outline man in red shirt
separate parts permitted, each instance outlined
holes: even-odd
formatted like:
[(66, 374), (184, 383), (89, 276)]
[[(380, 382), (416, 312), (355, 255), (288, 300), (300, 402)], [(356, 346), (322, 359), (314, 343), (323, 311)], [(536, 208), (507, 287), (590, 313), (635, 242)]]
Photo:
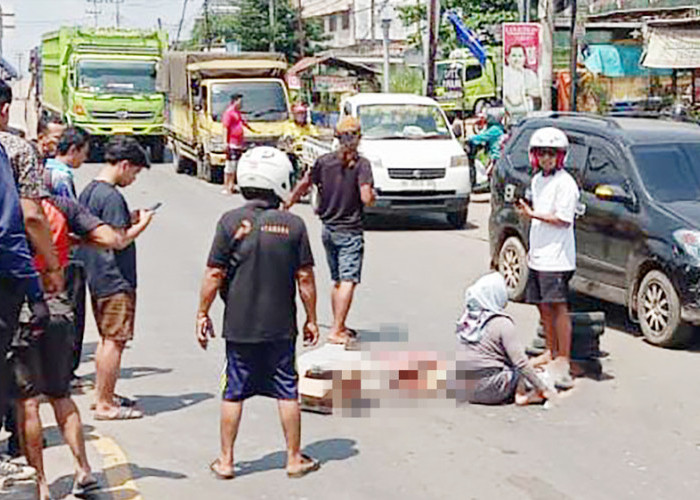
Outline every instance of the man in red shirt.
[(255, 132), (243, 117), (241, 112), (242, 100), (243, 95), (236, 93), (231, 96), (231, 102), (223, 114), (222, 123), (226, 131), (227, 153), (227, 159), (224, 171), (224, 188), (223, 193), (228, 194), (235, 192), (236, 176), (236, 170), (237, 164), (244, 150), (244, 127), (250, 131)]

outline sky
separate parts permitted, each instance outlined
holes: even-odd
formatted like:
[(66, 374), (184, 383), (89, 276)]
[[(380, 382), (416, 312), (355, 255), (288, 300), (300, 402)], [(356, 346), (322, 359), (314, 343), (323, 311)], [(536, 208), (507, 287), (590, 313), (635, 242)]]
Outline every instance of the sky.
[[(40, 43), (41, 35), (65, 25), (77, 25), (94, 26), (94, 16), (88, 15), (86, 11), (93, 9), (92, 1), (84, 0), (0, 0), (5, 10), (9, 7), (15, 12), (14, 29), (5, 30), (2, 44), (4, 57), (14, 66), (18, 66), (20, 54), (22, 58), (22, 73), (26, 74), (29, 51)], [(157, 26), (157, 19), (161, 17), (163, 28), (169, 32), (171, 40), (175, 39), (178, 24), (181, 16), (184, 0), (121, 0), (121, 26), (137, 28), (153, 28)], [(195, 18), (200, 11), (203, 0), (188, 0), (181, 38), (187, 39)], [(115, 26), (115, 8), (110, 0), (98, 0), (98, 10), (103, 11), (98, 17), (99, 26)]]

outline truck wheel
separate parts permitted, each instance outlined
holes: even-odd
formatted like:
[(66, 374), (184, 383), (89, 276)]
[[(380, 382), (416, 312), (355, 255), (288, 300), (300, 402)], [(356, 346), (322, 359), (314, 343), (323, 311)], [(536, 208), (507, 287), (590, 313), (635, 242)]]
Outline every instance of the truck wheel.
[(180, 155), (180, 152), (178, 146), (174, 144), (172, 149), (173, 161), (175, 168), (176, 173), (181, 174), (186, 174), (193, 175), (194, 171), (192, 162), (188, 159)]
[(485, 111), (490, 107), (490, 103), (486, 100), (484, 99), (478, 99), (474, 105), (473, 112), (475, 116)]
[(528, 278), (527, 253), (523, 244), (519, 238), (515, 236), (511, 236), (506, 239), (500, 249), (498, 256), (498, 270), (504, 277), (509, 294), (510, 300), (519, 301), (523, 299)]
[(153, 163), (163, 163), (164, 159), (165, 146), (164, 142), (164, 138), (157, 137), (150, 143), (150, 158)]
[(681, 318), (681, 304), (677, 293), (671, 282), (664, 273), (657, 270), (652, 270), (644, 276), (639, 288), (637, 296), (637, 312), (642, 332), (646, 340), (655, 345), (663, 347), (679, 346), (687, 343), (693, 331), (692, 326), (683, 322)]
[(466, 227), (468, 215), (468, 204), (463, 208), (456, 212), (447, 213), (447, 221), (453, 228), (458, 230), (463, 229)]

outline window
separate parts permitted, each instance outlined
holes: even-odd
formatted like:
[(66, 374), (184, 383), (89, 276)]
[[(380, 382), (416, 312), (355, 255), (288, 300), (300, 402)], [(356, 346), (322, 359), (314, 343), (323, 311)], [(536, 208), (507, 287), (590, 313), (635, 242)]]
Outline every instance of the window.
[(622, 186), (626, 180), (624, 175), (615, 163), (615, 159), (606, 151), (602, 148), (598, 146), (593, 146), (590, 150), (588, 157), (587, 166), (584, 179), (584, 190), (593, 193), (598, 185), (606, 184)]
[(469, 81), (477, 79), (482, 76), (482, 69), (481, 65), (468, 65), (465, 70), (465, 81)]
[(632, 151), (643, 183), (650, 195), (656, 200), (661, 202), (684, 201), (697, 201), (700, 197), (700, 144), (664, 144), (663, 145), (635, 146)]
[(350, 13), (348, 12), (344, 12), (341, 17), (342, 21), (342, 29), (345, 30), (349, 30), (350, 28)]
[(570, 143), (570, 149), (565, 164), (565, 169), (568, 171), (578, 180), (580, 175), (582, 175), (586, 164), (588, 149), (583, 138), (577, 136), (567, 135)]
[(328, 27), (329, 25), (328, 31), (331, 32), (335, 32), (337, 29), (337, 19), (335, 15), (331, 15), (329, 16), (329, 20)]
[(527, 169), (530, 165), (528, 152), (529, 148), (529, 143), (531, 136), (536, 129), (532, 128), (524, 130), (521, 134), (517, 136), (509, 154), (510, 159), (515, 169)]

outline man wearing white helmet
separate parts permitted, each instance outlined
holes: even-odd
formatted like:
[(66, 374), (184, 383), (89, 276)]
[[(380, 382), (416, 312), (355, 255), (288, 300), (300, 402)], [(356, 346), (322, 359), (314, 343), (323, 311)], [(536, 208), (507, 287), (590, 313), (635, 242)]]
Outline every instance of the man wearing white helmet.
[(531, 220), (528, 259), (529, 275), (526, 290), (527, 302), (537, 304), (546, 336), (547, 350), (541, 357), (535, 360), (535, 364), (550, 364), (556, 387), (563, 389), (571, 388), (572, 382), (569, 369), (571, 345), (571, 325), (568, 316), (568, 284), (575, 271), (576, 255), (574, 229), (575, 210), (579, 199), (579, 191), (576, 181), (564, 168), (569, 146), (565, 133), (555, 127), (546, 127), (537, 130), (532, 136), (529, 147), (529, 156), (534, 175), (531, 183), (532, 207), (521, 199), (518, 203), (518, 212)]
[(289, 195), (292, 167), (287, 155), (272, 147), (258, 147), (244, 154), (238, 165), (239, 186), (248, 203), (223, 215), (218, 223), (201, 289), (196, 332), (198, 341), (204, 350), (214, 333), (209, 311), (218, 290), (225, 303), (223, 333), (226, 343), (226, 368), (221, 410), (221, 453), (210, 465), (210, 471), (219, 479), (234, 479), (233, 447), (241, 417), (243, 401), (252, 396), (261, 395), (276, 398), (287, 446), (287, 473), (289, 477), (299, 477), (318, 468), (320, 463), (300, 452), (300, 412), (295, 361), (295, 350), (297, 334), (296, 290), (298, 286), (307, 317), (303, 330), (305, 344), (316, 345), (319, 337), (316, 315), (316, 292), (313, 268), (314, 262), (305, 225), (301, 218), (279, 208), (281, 201)]

